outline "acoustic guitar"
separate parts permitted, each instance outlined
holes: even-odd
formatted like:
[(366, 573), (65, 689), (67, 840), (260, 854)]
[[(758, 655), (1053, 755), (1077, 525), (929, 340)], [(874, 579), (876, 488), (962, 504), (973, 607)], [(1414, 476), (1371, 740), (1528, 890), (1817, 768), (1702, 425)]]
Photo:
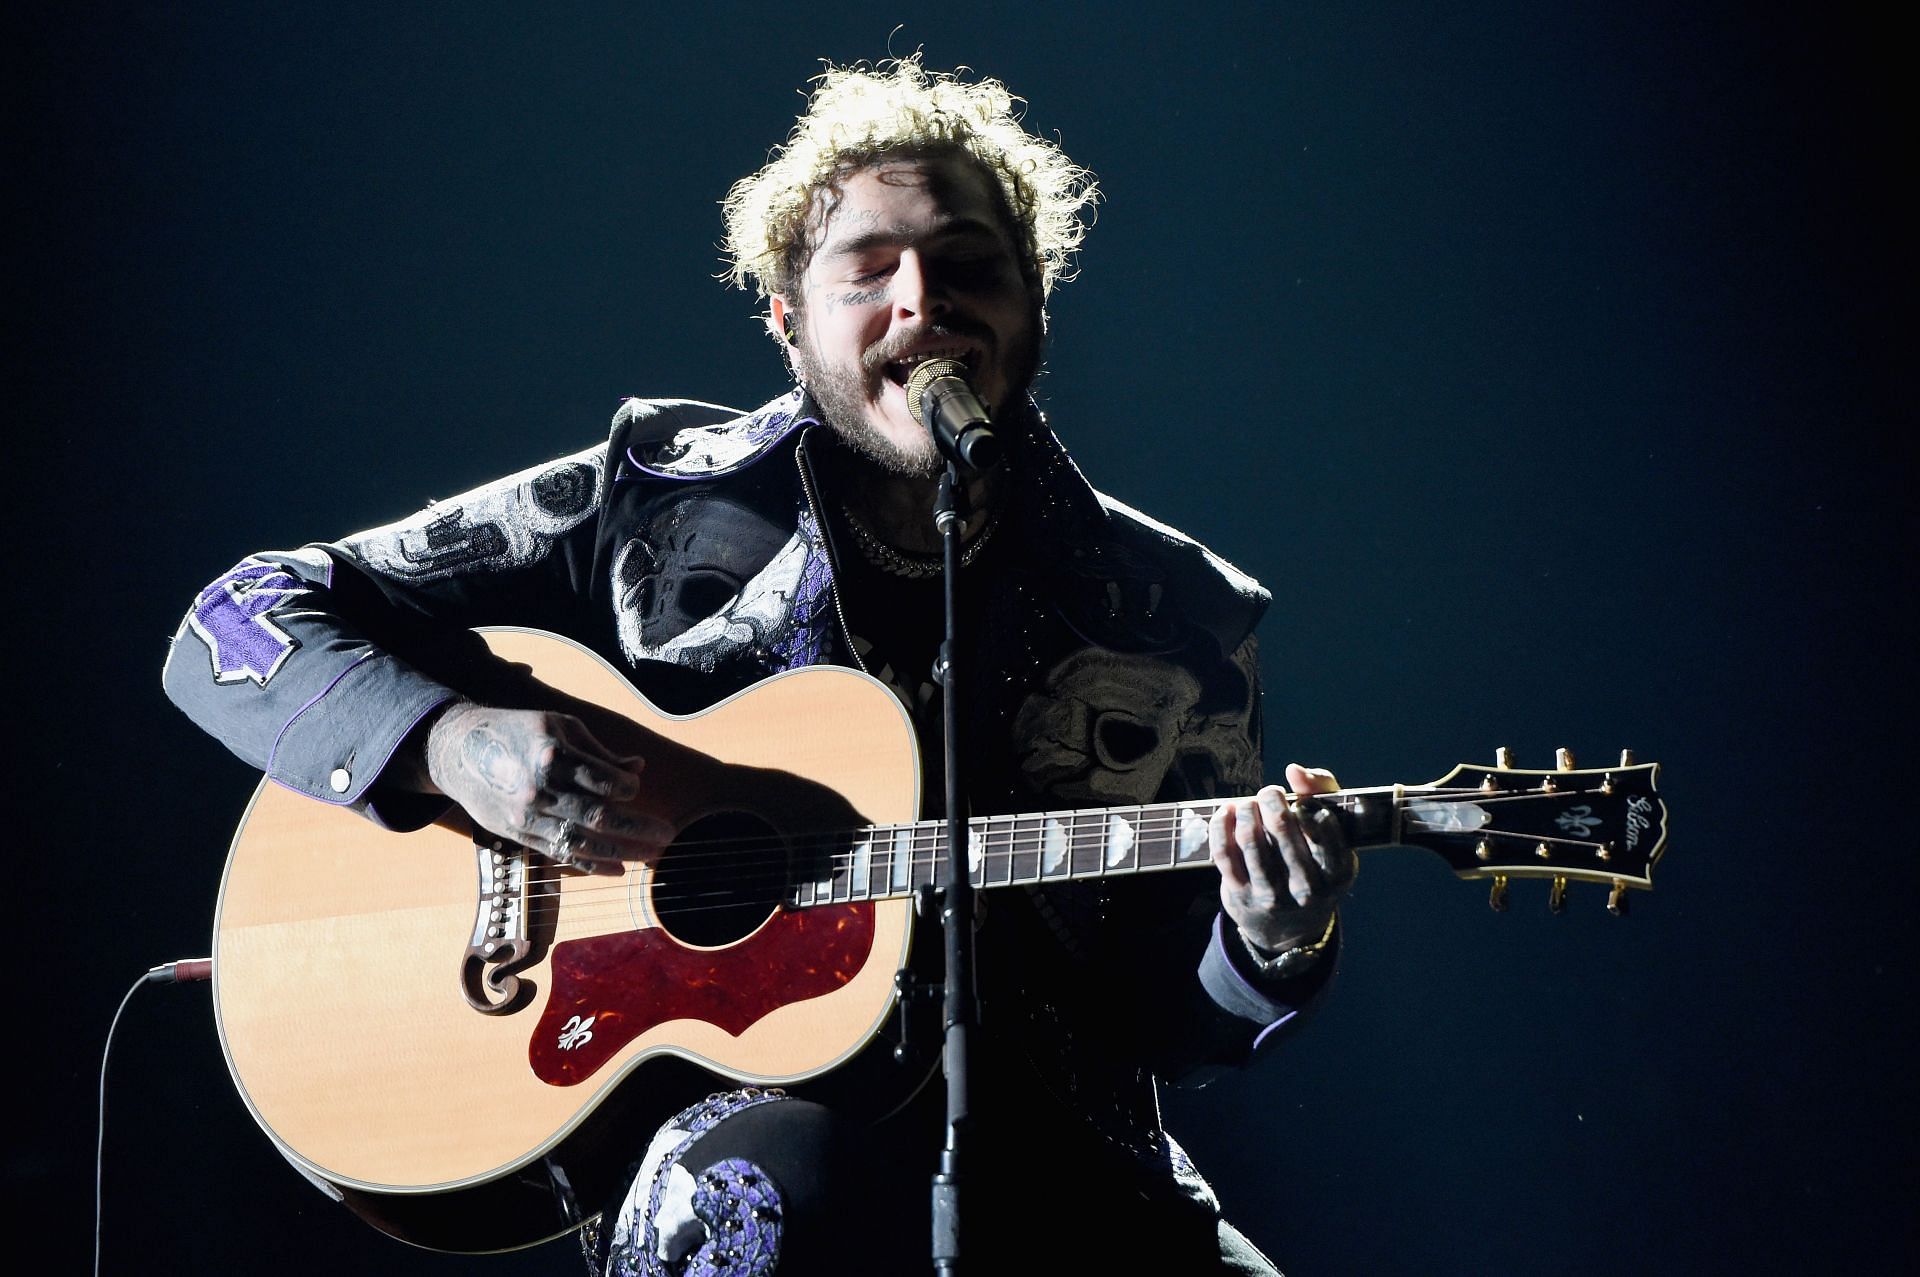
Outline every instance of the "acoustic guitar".
[[(827, 1082), (857, 1059), (891, 1057), (918, 896), (946, 883), (945, 822), (918, 819), (920, 766), (913, 727), (885, 685), (858, 671), (822, 666), (776, 675), (700, 713), (660, 711), (600, 657), (562, 637), (522, 629), (483, 632), (493, 653), (521, 669), (525, 701), (579, 713), (608, 746), (646, 757), (645, 781), (680, 834), (656, 863), (628, 865), (624, 877), (578, 875), (454, 818), (405, 835), (384, 831), (350, 811), (262, 782), (236, 835), (222, 881), (213, 944), (216, 1017), (222, 1046), (244, 1102), (284, 1155), (323, 1188), (388, 1233), (436, 1250), (485, 1251), (529, 1245), (578, 1226), (598, 1210), (656, 1122), (714, 1088)], [(1555, 771), (1462, 765), (1432, 784), (1350, 789), (1315, 799), (1337, 811), (1354, 846), (1418, 845), (1442, 856), (1461, 878), (1491, 878), (1497, 908), (1512, 878), (1550, 878), (1556, 910), (1574, 880), (1606, 884), (1616, 913), (1632, 888), (1648, 888), (1667, 835), (1653, 763), (1575, 771), (1565, 754)], [(1210, 800), (973, 818), (967, 859), (974, 884), (988, 890), (1206, 867)]]

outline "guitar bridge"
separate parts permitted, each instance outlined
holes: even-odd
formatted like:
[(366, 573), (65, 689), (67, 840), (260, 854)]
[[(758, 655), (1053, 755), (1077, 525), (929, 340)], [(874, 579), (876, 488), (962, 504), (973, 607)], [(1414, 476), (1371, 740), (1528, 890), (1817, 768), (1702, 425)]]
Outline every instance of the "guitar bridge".
[(525, 986), (515, 973), (528, 963), (533, 950), (527, 927), (525, 859), (498, 840), (474, 843), (478, 875), (477, 905), (474, 927), (460, 967), (460, 987), (469, 1006), (483, 1014), (498, 1015), (518, 1009)]

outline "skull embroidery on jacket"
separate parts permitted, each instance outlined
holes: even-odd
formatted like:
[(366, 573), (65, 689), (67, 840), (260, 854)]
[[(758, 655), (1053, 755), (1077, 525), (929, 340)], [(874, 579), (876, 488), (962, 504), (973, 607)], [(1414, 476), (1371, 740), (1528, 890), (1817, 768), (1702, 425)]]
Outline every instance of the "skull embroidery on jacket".
[(1091, 806), (1254, 792), (1260, 782), (1257, 653), (1256, 641), (1249, 637), (1232, 656), (1203, 679), (1181, 664), (1158, 657), (1091, 647), (1077, 651), (1050, 671), (1042, 687), (1029, 696), (1017, 714), (1014, 729), (1023, 775), (1036, 792)]
[(616, 630), (623, 652), (632, 660), (662, 660), (710, 672), (743, 653), (776, 664), (788, 664), (795, 636), (811, 629), (824, 579), (824, 560), (809, 518), (789, 533), (746, 506), (706, 492), (664, 502), (616, 555), (614, 569)]

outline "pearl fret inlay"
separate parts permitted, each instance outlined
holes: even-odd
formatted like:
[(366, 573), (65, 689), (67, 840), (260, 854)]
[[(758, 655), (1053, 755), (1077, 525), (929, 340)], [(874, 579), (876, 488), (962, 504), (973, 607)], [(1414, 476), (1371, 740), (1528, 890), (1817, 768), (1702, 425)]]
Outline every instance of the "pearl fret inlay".
[(903, 826), (896, 830), (893, 840), (889, 869), (889, 890), (893, 892), (907, 892), (911, 886), (912, 835), (910, 828)]
[(1043, 836), (1043, 871), (1050, 873), (1059, 870), (1065, 861), (1067, 848), (1065, 829), (1057, 819), (1049, 818), (1045, 824)]
[(1180, 860), (1188, 860), (1205, 851), (1208, 845), (1209, 835), (1207, 823), (1201, 820), (1191, 809), (1181, 812), (1179, 849), (1178, 853)]

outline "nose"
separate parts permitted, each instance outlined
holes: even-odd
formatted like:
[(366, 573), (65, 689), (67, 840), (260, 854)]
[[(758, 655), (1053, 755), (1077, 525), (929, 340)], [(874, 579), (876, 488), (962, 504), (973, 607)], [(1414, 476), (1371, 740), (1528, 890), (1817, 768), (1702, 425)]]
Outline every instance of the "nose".
[(944, 288), (917, 249), (909, 248), (903, 251), (894, 275), (892, 294), (895, 321), (933, 320), (943, 316), (950, 307)]

